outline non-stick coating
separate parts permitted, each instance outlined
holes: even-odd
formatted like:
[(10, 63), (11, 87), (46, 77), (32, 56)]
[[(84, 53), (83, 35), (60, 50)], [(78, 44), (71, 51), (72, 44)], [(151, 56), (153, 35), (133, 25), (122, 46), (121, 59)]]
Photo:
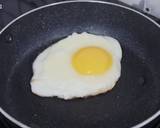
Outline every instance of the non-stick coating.
[[(150, 21), (142, 16), (132, 11), (112, 5), (98, 3), (78, 2), (73, 3), (68, 3), (44, 8), (25, 16), (14, 23), (5, 30), (0, 36), (0, 104), (3, 109), (16, 119), (29, 126), (35, 128), (114, 128), (127, 128), (135, 125), (143, 121), (158, 111), (160, 107), (160, 29)], [(122, 70), (120, 79), (113, 90), (105, 94), (87, 98), (88, 99), (77, 99), (66, 101), (56, 98), (44, 98), (36, 96), (31, 92), (30, 85), (30, 80), (32, 76), (32, 64), (37, 55), (50, 45), (63, 38), (73, 33), (74, 32), (88, 32), (94, 34), (111, 36), (119, 41), (123, 49)]]

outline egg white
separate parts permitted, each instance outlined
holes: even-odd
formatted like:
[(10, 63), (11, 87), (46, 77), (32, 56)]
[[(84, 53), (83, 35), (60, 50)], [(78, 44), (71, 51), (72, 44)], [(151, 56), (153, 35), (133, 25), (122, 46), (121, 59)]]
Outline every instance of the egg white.
[[(122, 52), (121, 47), (119, 43), (116, 39), (109, 37), (105, 36), (101, 36), (90, 34), (84, 32), (80, 34), (74, 33), (66, 38), (61, 40), (49, 47), (41, 53), (38, 56), (35, 60), (33, 64), (33, 76), (31, 82), (31, 89), (33, 93), (43, 97), (52, 97), (54, 96), (65, 99), (69, 99), (83, 97), (91, 96), (106, 92), (114, 87), (119, 78), (121, 74), (121, 64)], [(101, 75), (83, 75), (76, 72), (72, 65), (72, 58), (76, 51), (77, 52), (79, 49), (84, 48), (89, 46), (94, 46), (102, 48), (107, 50), (112, 56), (113, 63), (110, 69), (105, 73)]]

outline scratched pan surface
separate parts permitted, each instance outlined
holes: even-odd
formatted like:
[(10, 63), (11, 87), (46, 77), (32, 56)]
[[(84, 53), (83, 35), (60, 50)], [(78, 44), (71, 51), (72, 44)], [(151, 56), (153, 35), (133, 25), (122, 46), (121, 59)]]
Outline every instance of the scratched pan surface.
[[(0, 35), (0, 101), (1, 111), (8, 117), (12, 116), (12, 121), (19, 120), (17, 124), (22, 126), (22, 123), (29, 127), (38, 128), (110, 128), (128, 128), (137, 125), (153, 115), (160, 109), (160, 37), (160, 27), (145, 17), (138, 13), (123, 7), (109, 3), (91, 2), (68, 2), (60, 4), (47, 6), (24, 16), (8, 26)], [(85, 99), (77, 99), (66, 101), (56, 98), (45, 98), (39, 97), (31, 93), (30, 84), (30, 80), (32, 76), (32, 64), (37, 55), (50, 45), (63, 38), (73, 33), (74, 32), (88, 32), (94, 34), (111, 36), (119, 41), (123, 49), (122, 68), (121, 76), (117, 84), (113, 90), (108, 93)], [(6, 115), (6, 111), (10, 116)]]

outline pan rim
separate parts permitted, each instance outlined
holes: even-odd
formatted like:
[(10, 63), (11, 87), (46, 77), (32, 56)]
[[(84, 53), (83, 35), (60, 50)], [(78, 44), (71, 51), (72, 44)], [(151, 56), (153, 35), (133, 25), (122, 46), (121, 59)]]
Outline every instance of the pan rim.
[[(0, 35), (11, 25), (18, 20), (31, 13), (39, 10), (45, 8), (58, 5), (69, 3), (98, 3), (103, 4), (110, 5), (122, 8), (133, 12), (138, 14), (139, 15), (143, 16), (145, 18), (151, 22), (159, 28), (160, 28), (160, 25), (155, 21), (149, 17), (142, 13), (136, 10), (126, 6), (111, 2), (102, 1), (96, 0), (75, 0), (77, 1), (72, 0), (69, 0), (65, 1), (57, 2), (49, 4), (42, 6), (39, 7), (31, 10), (19, 16), (10, 22), (1, 30), (0, 31)], [(18, 126), (22, 127), (23, 128), (30, 128), (32, 127), (28, 126), (25, 124), (19, 121), (10, 115), (0, 106), (0, 113), (4, 116), (9, 120)], [(159, 116), (160, 116), (160, 110), (158, 110), (158, 111), (147, 119), (141, 122), (136, 125), (131, 127), (132, 128), (140, 128), (148, 124)]]

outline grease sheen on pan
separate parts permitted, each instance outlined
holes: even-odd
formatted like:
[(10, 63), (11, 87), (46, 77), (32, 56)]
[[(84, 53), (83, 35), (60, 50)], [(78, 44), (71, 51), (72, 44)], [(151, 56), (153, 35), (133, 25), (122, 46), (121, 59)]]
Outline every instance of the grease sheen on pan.
[(66, 38), (61, 40), (49, 47), (41, 53), (38, 56), (35, 60), (33, 64), (33, 76), (31, 82), (31, 89), (33, 93), (43, 97), (51, 97), (55, 96), (60, 98), (67, 99), (77, 98), (91, 96), (106, 92), (114, 87), (120, 76), (121, 72), (121, 65), (122, 51), (119, 43), (116, 39), (109, 37), (90, 34), (84, 32), (80, 34), (74, 33)]

